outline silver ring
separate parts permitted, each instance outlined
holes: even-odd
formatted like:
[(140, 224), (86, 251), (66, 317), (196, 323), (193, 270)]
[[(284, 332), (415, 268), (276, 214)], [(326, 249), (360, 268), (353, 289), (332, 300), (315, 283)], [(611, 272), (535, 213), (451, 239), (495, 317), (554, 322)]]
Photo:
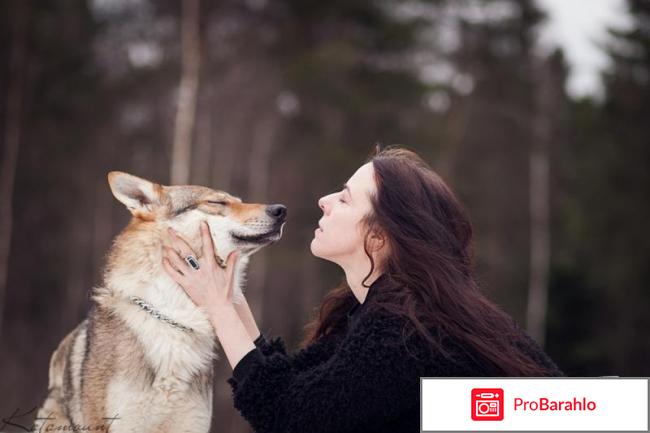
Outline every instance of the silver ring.
[(199, 270), (200, 268), (199, 262), (198, 261), (194, 256), (190, 255), (188, 255), (185, 259), (186, 263), (195, 270)]

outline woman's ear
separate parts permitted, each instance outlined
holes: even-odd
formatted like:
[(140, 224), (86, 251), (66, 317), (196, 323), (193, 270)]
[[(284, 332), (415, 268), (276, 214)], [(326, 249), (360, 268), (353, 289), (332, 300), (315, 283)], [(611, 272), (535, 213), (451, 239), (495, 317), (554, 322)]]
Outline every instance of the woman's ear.
[(370, 244), (370, 248), (371, 252), (377, 252), (382, 250), (386, 244), (386, 238), (384, 234), (377, 230), (373, 230), (369, 237)]

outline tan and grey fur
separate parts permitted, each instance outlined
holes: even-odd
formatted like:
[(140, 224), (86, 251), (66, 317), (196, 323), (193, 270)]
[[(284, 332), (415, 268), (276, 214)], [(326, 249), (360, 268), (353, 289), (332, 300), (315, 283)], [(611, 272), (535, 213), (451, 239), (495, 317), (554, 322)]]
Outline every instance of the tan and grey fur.
[[(287, 210), (280, 205), (247, 204), (224, 192), (198, 186), (162, 186), (122, 172), (111, 172), (108, 176), (110, 187), (115, 197), (129, 209), (133, 216), (128, 226), (117, 236), (109, 253), (102, 285), (92, 291), (93, 306), (86, 319), (64, 338), (50, 360), (48, 396), (37, 414), (36, 427), (45, 431), (50, 426), (77, 426), (100, 431), (124, 432), (208, 432), (211, 422), (213, 370), (216, 337), (207, 316), (165, 272), (162, 266), (163, 245), (171, 245), (166, 228), (172, 227), (187, 240), (200, 258), (201, 248), (199, 225), (204, 219), (208, 222), (220, 263), (233, 250), (240, 251), (235, 277), (234, 303), (241, 299), (244, 270), (252, 253), (280, 238)], [(187, 332), (153, 317), (131, 301), (130, 296), (140, 297), (166, 316), (193, 331)]]

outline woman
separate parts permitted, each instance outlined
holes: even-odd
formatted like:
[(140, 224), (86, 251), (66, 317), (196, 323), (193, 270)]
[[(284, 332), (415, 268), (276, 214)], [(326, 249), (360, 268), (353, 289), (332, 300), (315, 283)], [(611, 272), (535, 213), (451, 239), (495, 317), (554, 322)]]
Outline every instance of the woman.
[[(231, 380), (235, 406), (258, 432), (419, 432), (419, 377), (445, 376), (557, 376), (562, 374), (541, 348), (508, 317), (480, 293), (471, 273), (471, 226), (465, 211), (442, 179), (413, 152), (392, 147), (375, 155), (350, 178), (341, 191), (322, 197), (318, 203), (323, 212), (310, 247), (313, 255), (337, 263), (344, 271), (347, 283), (325, 295), (318, 318), (309, 325), (304, 349), (288, 355), (280, 338), (269, 341), (260, 333), (246, 303), (233, 306), (229, 298), (234, 257), (229, 257), (225, 271), (216, 266), (202, 266), (198, 272), (165, 264), (170, 275), (180, 283), (179, 271), (192, 276), (183, 287), (196, 304), (207, 309), (221, 344), (234, 370)], [(212, 244), (204, 226), (203, 241)], [(178, 257), (171, 257), (175, 263), (185, 263)]]

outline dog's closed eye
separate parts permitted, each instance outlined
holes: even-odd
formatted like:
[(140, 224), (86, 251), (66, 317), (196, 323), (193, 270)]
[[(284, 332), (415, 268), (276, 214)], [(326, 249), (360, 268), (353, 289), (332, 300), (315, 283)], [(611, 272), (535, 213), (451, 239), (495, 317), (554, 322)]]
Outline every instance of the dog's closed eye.
[(173, 213), (174, 216), (177, 216), (183, 213), (197, 208), (197, 204), (192, 204), (180, 209), (175, 210)]

